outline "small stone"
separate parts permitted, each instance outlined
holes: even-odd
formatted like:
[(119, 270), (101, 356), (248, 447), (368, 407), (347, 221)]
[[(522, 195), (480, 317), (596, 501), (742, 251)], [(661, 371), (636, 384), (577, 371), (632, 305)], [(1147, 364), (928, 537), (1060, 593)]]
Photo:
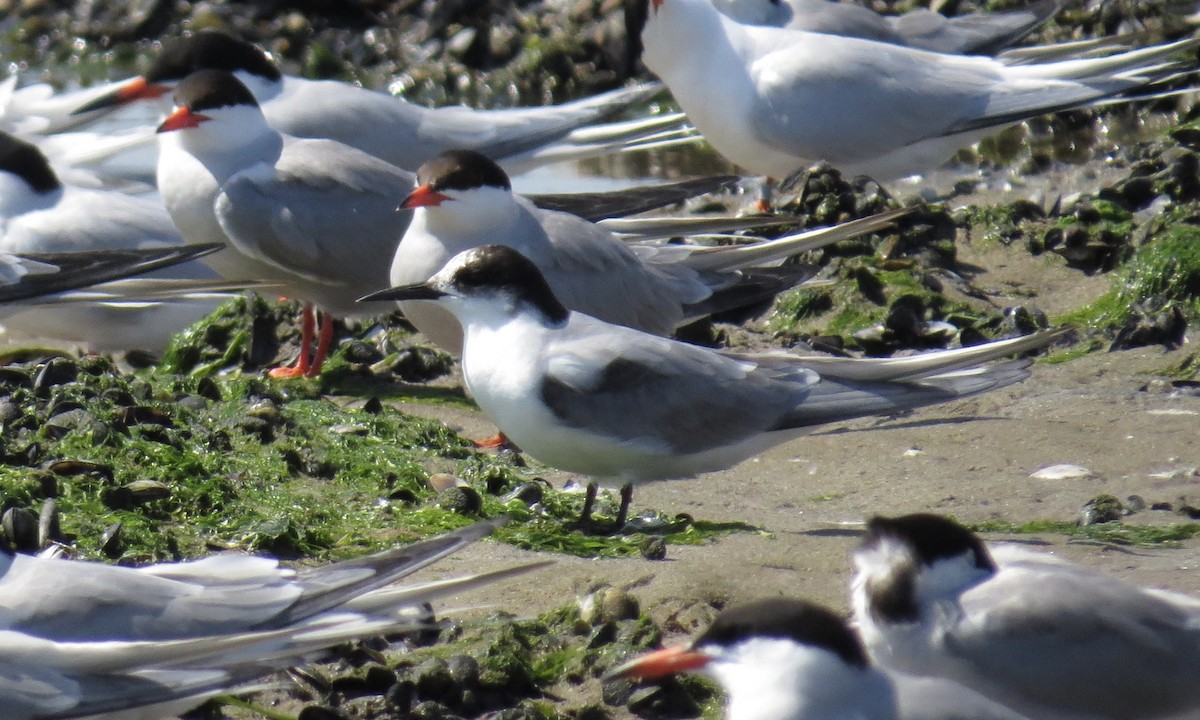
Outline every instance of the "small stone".
[(1077, 521), (1079, 525), (1084, 526), (1114, 522), (1127, 514), (1123, 505), (1115, 496), (1108, 494), (1102, 494), (1088, 501), (1081, 510)]
[(438, 493), (436, 500), (436, 506), (449, 511), (464, 515), (476, 515), (482, 510), (482, 499), (479, 493), (470, 486), (464, 487), (450, 487)]
[(439, 658), (433, 658), (422, 663), (415, 669), (414, 674), (418, 696), (424, 700), (433, 700), (452, 703), (457, 702), (460, 693), (460, 689), (451, 673), (447, 662)]
[(655, 536), (648, 536), (640, 543), (639, 552), (644, 559), (658, 561), (665, 560), (667, 555), (667, 548), (666, 543), (663, 538)]

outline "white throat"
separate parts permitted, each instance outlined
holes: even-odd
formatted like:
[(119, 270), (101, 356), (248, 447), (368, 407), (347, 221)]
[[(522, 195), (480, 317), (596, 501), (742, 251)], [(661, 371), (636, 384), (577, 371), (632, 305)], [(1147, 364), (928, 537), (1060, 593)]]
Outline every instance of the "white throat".
[(707, 670), (725, 689), (728, 695), (727, 720), (890, 720), (895, 717), (894, 693), (890, 683), (883, 674), (872, 668), (847, 665), (840, 657), (827, 650), (801, 645), (791, 640), (768, 638), (754, 638), (738, 644), (708, 666)]

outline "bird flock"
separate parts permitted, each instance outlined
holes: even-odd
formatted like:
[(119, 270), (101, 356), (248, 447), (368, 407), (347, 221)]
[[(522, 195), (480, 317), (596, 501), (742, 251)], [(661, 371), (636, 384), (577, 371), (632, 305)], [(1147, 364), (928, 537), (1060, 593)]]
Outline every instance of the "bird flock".
[[(208, 314), (229, 293), (253, 290), (303, 301), (301, 348), (294, 364), (269, 371), (272, 378), (317, 377), (334, 342), (334, 320), (399, 309), (423, 336), (459, 359), (466, 390), (508, 441), (548, 466), (623, 485), (722, 471), (827, 423), (902, 412), (1012, 385), (1031, 377), (1029, 356), (1065, 337), (1064, 328), (946, 350), (886, 358), (709, 349), (671, 337), (684, 325), (713, 315), (751, 317), (780, 293), (813, 280), (806, 253), (894, 226), (912, 207), (767, 239), (744, 233), (797, 221), (786, 217), (677, 217), (640, 214), (732, 185), (738, 178), (705, 178), (610, 193), (521, 195), (511, 179), (540, 165), (703, 140), (746, 172), (778, 180), (819, 161), (885, 182), (935, 170), (957, 152), (1006, 127), (1049, 113), (1187, 93), (1200, 37), (1141, 47), (1135, 37), (1013, 48), (1063, 8), (1065, 0), (1035, 0), (1022, 9), (949, 18), (924, 8), (887, 18), (858, 5), (817, 0), (626, 0), (627, 39), (657, 80), (558, 105), (500, 110), (429, 108), (346, 83), (286, 75), (258, 46), (224, 33), (203, 30), (167, 41), (144, 75), (67, 93), (0, 85), (0, 289), (6, 329), (78, 341), (99, 352), (164, 345), (171, 333)], [(710, 674), (726, 691), (730, 720), (1200, 718), (1200, 600), (1122, 582), (1013, 545), (990, 547), (949, 517), (919, 514), (871, 518), (853, 560), (849, 619), (799, 598), (773, 598), (727, 609), (693, 641), (622, 663), (611, 678), (653, 678), (691, 670)], [(255, 691), (263, 679), (348, 640), (431, 627), (421, 604), (538, 569), (539, 563), (403, 587), (392, 583), (481, 539), (505, 521), (502, 517), (387, 552), (300, 571), (239, 553), (131, 569), (0, 549), (0, 718), (170, 718), (218, 694)], [(682, 112), (639, 114), (648, 101), (667, 93)]]

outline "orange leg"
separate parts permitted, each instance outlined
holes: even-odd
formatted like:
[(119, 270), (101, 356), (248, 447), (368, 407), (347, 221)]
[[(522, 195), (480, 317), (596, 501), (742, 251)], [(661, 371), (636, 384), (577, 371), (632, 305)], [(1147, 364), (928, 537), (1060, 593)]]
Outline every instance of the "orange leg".
[(301, 320), (302, 336), (300, 350), (295, 365), (288, 367), (277, 367), (268, 372), (269, 376), (275, 378), (291, 378), (305, 376), (310, 372), (309, 350), (313, 340), (315, 320), (312, 304), (307, 302), (303, 304)]
[(331, 346), (334, 332), (334, 319), (327, 313), (321, 313), (321, 321), (317, 347), (311, 366), (305, 374), (306, 377), (317, 377), (320, 373)]
[(760, 213), (769, 215), (774, 214), (772, 205), (774, 180), (770, 177), (765, 177), (762, 189), (762, 193), (755, 204), (756, 211)]

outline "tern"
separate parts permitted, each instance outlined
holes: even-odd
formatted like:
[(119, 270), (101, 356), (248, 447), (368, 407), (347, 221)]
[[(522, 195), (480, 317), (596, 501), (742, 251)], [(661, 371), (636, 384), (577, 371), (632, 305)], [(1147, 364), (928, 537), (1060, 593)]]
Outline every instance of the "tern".
[(455, 315), (464, 330), (462, 369), (467, 389), (487, 417), (519, 447), (547, 465), (599, 478), (614, 478), (625, 483), (683, 477), (724, 469), (825, 423), (865, 416), (895, 413), (1009, 385), (1028, 377), (1028, 361), (1018, 360), (982, 365), (994, 359), (1042, 347), (1061, 335), (1051, 331), (977, 346), (894, 359), (860, 360), (776, 353), (752, 355), (723, 353), (608, 323), (568, 309), (556, 296), (535, 263), (508, 246), (488, 245), (461, 252), (427, 282), (376, 293), (365, 300), (433, 300)]
[[(276, 378), (318, 374), (334, 335), (330, 316), (362, 316), (368, 309), (355, 301), (366, 291), (389, 287), (389, 266), (413, 213), (396, 205), (412, 188), (416, 176), (362, 151), (332, 140), (292, 138), (281, 134), (268, 123), (252, 94), (233, 74), (217, 70), (203, 70), (189, 76), (175, 88), (175, 110), (159, 126), (158, 188), (172, 219), (188, 243), (225, 243), (234, 251), (213, 257), (209, 264), (224, 278), (248, 277), (276, 283), (284, 295), (306, 301), (302, 330), (302, 351), (295, 366), (271, 371)], [(711, 181), (696, 181), (648, 191), (643, 199), (617, 195), (621, 206), (638, 210), (678, 198), (681, 190), (700, 191), (715, 184)], [(549, 198), (588, 213), (615, 214), (614, 206), (587, 198), (568, 203), (562, 195)], [(314, 324), (313, 305), (325, 313), (315, 354), (309, 356)], [(728, 178), (714, 178), (717, 186), (728, 183)]]
[(198, 560), (133, 568), (0, 551), (0, 688), (6, 720), (56, 720), (97, 716), (117, 718), (174, 716), (213, 696), (303, 661), (336, 644), (429, 625), (416, 611), (425, 602), (545, 566), (541, 563), (411, 586), (387, 586), (489, 534), (502, 520), (489, 520), (410, 546), (317, 568), (294, 570), (281, 567), (274, 560), (231, 552)]
[[(615, 123), (605, 128), (583, 128), (650, 99), (663, 89), (656, 83), (626, 88), (556, 106), (487, 110), (475, 110), (461, 106), (430, 109), (408, 102), (399, 97), (332, 80), (310, 80), (281, 73), (267, 53), (252, 44), (228, 34), (212, 31), (201, 31), (165, 44), (163, 50), (146, 74), (114, 85), (105, 93), (78, 108), (86, 114), (136, 101), (163, 97), (192, 72), (213, 69), (231, 72), (255, 95), (269, 124), (280, 132), (295, 137), (329, 139), (354, 147), (396, 166), (412, 170), (445, 149), (470, 148), (502, 161), (513, 171), (569, 157), (576, 158), (606, 152), (649, 137), (680, 122), (679, 116), (657, 117), (638, 123)], [(578, 142), (572, 142), (572, 132), (578, 133)], [(550, 151), (557, 144), (562, 153)]]
[(1055, 16), (1066, 4), (1065, 0), (1040, 0), (1022, 8), (988, 13), (974, 13), (949, 17), (919, 6), (897, 16), (882, 16), (869, 8), (849, 2), (831, 2), (827, 0), (710, 0), (722, 13), (745, 25), (762, 25), (866, 39), (951, 54), (990, 55), (998, 52), (1027, 36)]
[(876, 517), (867, 523), (867, 538), (854, 554), (855, 571), (851, 595), (854, 617), (871, 656), (880, 665), (903, 672), (945, 678), (960, 683), (1032, 717), (1117, 719), (1198, 717), (1200, 699), (1200, 601), (1174, 593), (1142, 588), (1065, 561), (1009, 544), (988, 546), (968, 529), (942, 515), (918, 514), (892, 518)]
[(916, 677), (888, 671), (872, 665), (860, 639), (840, 616), (823, 607), (801, 599), (779, 598), (752, 602), (722, 610), (707, 630), (685, 645), (669, 647), (637, 657), (615, 668), (607, 677), (652, 679), (692, 671), (712, 676), (726, 693), (727, 720), (973, 720), (1020, 720), (1023, 716), (950, 681)]
[[(541, 209), (513, 192), (508, 175), (493, 161), (474, 151), (459, 150), (446, 152), (427, 162), (417, 171), (416, 188), (399, 205), (413, 211), (413, 218), (394, 255), (389, 277), (392, 287), (425, 282), (462, 251), (488, 244), (506, 244), (536, 263), (557, 298), (570, 310), (658, 335), (671, 335), (679, 326), (717, 312), (758, 304), (812, 276), (812, 268), (800, 265), (764, 268), (765, 264), (887, 226), (908, 210), (897, 210), (847, 224), (750, 245), (717, 247), (632, 245), (621, 240), (609, 230), (568, 213)], [(434, 303), (414, 301), (399, 305), (407, 318), (427, 338), (457, 356), (461, 351), (462, 330), (454, 316)]]
[(737, 23), (719, 12), (709, 0), (644, 0), (644, 26), (631, 28), (644, 46), (642, 61), (665, 83), (692, 123), (720, 154), (753, 173), (780, 178), (822, 159), (851, 175), (866, 174), (882, 182), (937, 168), (956, 152), (1003, 128), (1043, 114), (1129, 99), (1192, 63), (1171, 59), (1200, 45), (1200, 37), (1094, 58), (1012, 65), (987, 57), (943, 54), (856, 38)]

